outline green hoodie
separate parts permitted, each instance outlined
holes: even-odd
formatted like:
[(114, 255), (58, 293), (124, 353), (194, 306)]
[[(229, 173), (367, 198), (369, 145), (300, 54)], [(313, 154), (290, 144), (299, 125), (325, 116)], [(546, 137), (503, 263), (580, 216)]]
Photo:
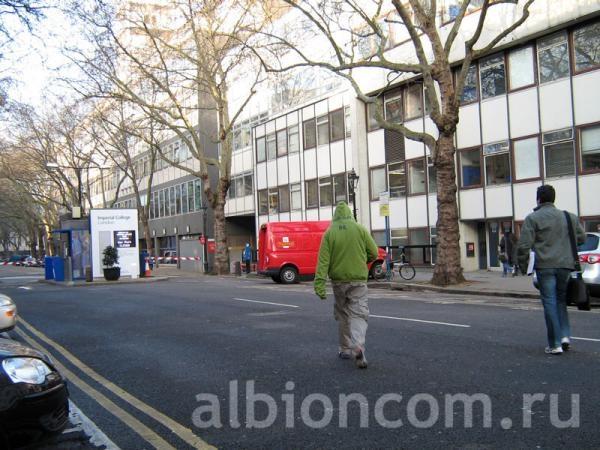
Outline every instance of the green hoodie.
[(326, 295), (325, 285), (328, 276), (332, 281), (347, 282), (365, 282), (368, 278), (368, 271), (367, 262), (375, 260), (378, 255), (378, 247), (367, 230), (355, 221), (348, 205), (344, 202), (339, 202), (335, 210), (333, 221), (322, 238), (314, 284), (315, 293), (323, 299)]

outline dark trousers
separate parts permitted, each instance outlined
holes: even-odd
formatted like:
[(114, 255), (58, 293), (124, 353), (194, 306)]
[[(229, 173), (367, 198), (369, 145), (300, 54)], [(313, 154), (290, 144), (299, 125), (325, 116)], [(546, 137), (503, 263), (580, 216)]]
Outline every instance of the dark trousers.
[(251, 260), (245, 260), (245, 265), (246, 273), (250, 273), (251, 271)]

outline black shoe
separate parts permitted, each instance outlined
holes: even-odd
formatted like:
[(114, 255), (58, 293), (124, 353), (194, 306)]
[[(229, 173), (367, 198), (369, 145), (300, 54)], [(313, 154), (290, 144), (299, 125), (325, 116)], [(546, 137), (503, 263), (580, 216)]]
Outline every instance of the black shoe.
[(562, 350), (565, 351), (565, 352), (570, 350), (570, 340), (567, 338), (563, 338), (561, 344)]
[(355, 355), (355, 361), (357, 368), (362, 369), (366, 369), (367, 367), (367, 361), (363, 350), (358, 350), (358, 351)]

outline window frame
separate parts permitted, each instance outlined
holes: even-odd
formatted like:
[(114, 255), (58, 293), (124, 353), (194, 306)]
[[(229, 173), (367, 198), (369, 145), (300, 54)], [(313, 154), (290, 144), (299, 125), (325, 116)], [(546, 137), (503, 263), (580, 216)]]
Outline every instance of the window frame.
[[(302, 121), (303, 149), (306, 150), (312, 149), (317, 147), (316, 121), (316, 117)], [(307, 132), (306, 132), (308, 125), (312, 131), (312, 135), (314, 136), (314, 143), (312, 146), (309, 139), (307, 139)]]
[[(387, 183), (387, 187), (390, 199), (397, 198), (407, 197), (407, 173), (406, 160), (401, 160), (403, 161), (399, 161), (388, 163), (386, 166)], [(392, 195), (392, 186), (390, 180), (390, 174), (393, 174), (389, 167), (393, 165), (404, 168), (404, 179), (403, 192), (400, 192), (400, 195)], [(394, 187), (395, 190), (399, 187)]]
[[(576, 139), (576, 129), (573, 127), (568, 127), (562, 129), (549, 131), (542, 134), (541, 145), (542, 145), (543, 173), (544, 179), (557, 179), (567, 177), (575, 177), (578, 170), (577, 164)], [(571, 174), (553, 175), (547, 175), (546, 153), (547, 147), (554, 146), (570, 142), (572, 146), (573, 170)], [(572, 134), (571, 139), (560, 139), (550, 142), (544, 143), (544, 134), (563, 132), (561, 131), (571, 130)]]
[[(572, 63), (571, 60), (570, 41), (570, 37), (571, 33), (566, 30), (562, 30), (555, 33), (552, 33), (539, 38), (535, 42), (536, 50), (536, 54), (537, 76), (538, 84), (541, 86), (548, 83), (551, 83), (566, 79), (573, 75), (571, 68)], [(566, 36), (565, 43), (567, 46), (567, 56), (568, 60), (567, 65), (569, 72), (566, 76), (561, 77), (546, 81), (543, 81), (540, 71), (542, 66), (539, 61), (540, 59), (540, 47), (539, 42), (549, 38), (560, 35)]]
[[(264, 162), (267, 160), (266, 143), (266, 136), (264, 135), (255, 139), (257, 164), (258, 163)], [(262, 159), (259, 152), (260, 150), (259, 145), (259, 141), (262, 141), (264, 143), (263, 146)]]
[[(283, 128), (283, 129), (278, 130), (275, 132), (276, 140), (276, 157), (282, 157), (287, 155), (288, 154), (287, 139), (287, 128)], [(282, 132), (283, 133), (285, 137), (283, 140), (283, 145), (279, 145), (281, 144), (280, 136)]]
[[(486, 188), (488, 187), (505, 186), (512, 183), (512, 170), (510, 148), (510, 141), (506, 140), (505, 141), (501, 141), (482, 145), (483, 168), (484, 182)], [(488, 171), (487, 162), (488, 158), (494, 158), (502, 155), (505, 156), (509, 166), (507, 174), (508, 180), (504, 182), (500, 183), (488, 183)], [(505, 149), (500, 151), (485, 155), (485, 146), (496, 145), (497, 144), (505, 144)]]
[[(541, 180), (544, 172), (543, 164), (543, 160), (541, 140), (541, 134), (534, 134), (532, 135), (524, 136), (512, 139), (511, 138), (510, 145), (511, 161), (512, 183), (515, 184)], [(515, 155), (515, 143), (519, 141), (534, 139), (535, 137), (537, 140), (538, 174), (538, 177), (519, 179), (518, 180), (516, 172), (517, 166), (517, 161)]]
[[(290, 211), (297, 211), (302, 210), (302, 190), (301, 183), (292, 183), (294, 184), (290, 184)], [(298, 202), (301, 203), (297, 206), (294, 205), (294, 196), (293, 194), (295, 193), (298, 192), (300, 201)]]
[[(401, 89), (394, 92), (391, 92), (385, 95), (383, 105), (384, 119), (388, 122), (400, 124), (404, 123), (404, 95)], [(398, 122), (390, 120), (388, 117), (387, 105), (393, 102), (398, 102), (400, 106), (400, 118)]]
[[(507, 81), (507, 71), (506, 56), (504, 52), (500, 52), (485, 57), (478, 60), (477, 63), (479, 67), (479, 90), (480, 88), (479, 97), (481, 102), (507, 94), (508, 90)], [(482, 73), (486, 70), (485, 66), (482, 71), (482, 63), (497, 58), (502, 58), (502, 63), (499, 62), (487, 67), (492, 67), (502, 65), (504, 73), (504, 91), (498, 94), (494, 90), (494, 95), (486, 96), (484, 98), (483, 85), (483, 80)]]
[(570, 68), (572, 76), (593, 71), (600, 69), (600, 62), (594, 66), (586, 68), (587, 69), (577, 70), (576, 65), (575, 42), (575, 33), (578, 29), (597, 24), (600, 26), (600, 19), (596, 18), (597, 19), (593, 20), (579, 24), (571, 30), (570, 30), (568, 38), (569, 54), (571, 67)]
[[(459, 189), (461, 190), (478, 189), (483, 187), (483, 180), (484, 182), (482, 171), (482, 146), (476, 146), (457, 150), (458, 162), (458, 171)], [(476, 151), (477, 150), (479, 154), (479, 184), (476, 184), (467, 186), (463, 186), (463, 167), (461, 161), (461, 153)]]
[(600, 173), (600, 168), (596, 169), (590, 169), (584, 170), (583, 165), (583, 154), (581, 150), (582, 141), (581, 134), (583, 130), (590, 128), (600, 128), (600, 122), (595, 122), (588, 124), (583, 125), (575, 127), (575, 136), (576, 154), (576, 158), (577, 170), (579, 174), (583, 175)]
[[(287, 130), (288, 142), (287, 141), (288, 154), (294, 154), (300, 152), (300, 143), (299, 124), (288, 126)], [(292, 149), (292, 144), (291, 146), (293, 136), (295, 136), (295, 149)], [(296, 129), (293, 133), (290, 131)]]
[[(344, 106), (335, 110), (329, 112), (329, 142), (331, 143), (340, 141), (345, 139), (346, 132), (345, 129), (346, 128), (345, 121), (345, 113)], [(341, 118), (341, 136), (334, 138), (334, 131), (333, 120), (338, 114)]]
[[(467, 77), (469, 71), (473, 68), (475, 72), (475, 86), (476, 98), (472, 100), (467, 101), (463, 101), (463, 95), (464, 89), (466, 85), (463, 86), (463, 91), (459, 95), (459, 107), (470, 105), (480, 102), (481, 97), (480, 92), (480, 78), (479, 65), (477, 61), (471, 63), (467, 72)], [(453, 75), (454, 84), (456, 88), (457, 77), (457, 73), (461, 70), (462, 66), (460, 64), (455, 71)]]
[[(537, 52), (537, 48), (535, 43), (529, 43), (524, 45), (507, 50), (506, 57), (505, 55), (506, 68), (505, 68), (507, 75), (506, 79), (507, 89), (508, 93), (521, 91), (532, 87), (537, 85), (538, 81)], [(531, 53), (533, 76), (533, 81), (532, 83), (514, 88), (512, 87), (511, 78), (511, 71), (510, 56), (512, 52), (514, 52), (526, 49), (527, 48), (531, 48), (532, 54)]]
[[(278, 153), (277, 146), (277, 132), (273, 132), (265, 135), (265, 146), (266, 160), (271, 161), (276, 160), (278, 156), (277, 151)], [(269, 145), (270, 144), (272, 145), (273, 155), (270, 154)]]
[(381, 165), (369, 168), (369, 193), (371, 201), (379, 201), (379, 194), (382, 192), (376, 192), (378, 193), (373, 192), (374, 184), (372, 180), (373, 175), (373, 171), (379, 170), (383, 169), (384, 181), (386, 192), (388, 189), (387, 166), (387, 165), (383, 164), (385, 165)]
[[(330, 174), (329, 176), (321, 177), (318, 178), (318, 186), (319, 208), (330, 207), (334, 206), (333, 178)], [(323, 204), (322, 202), (324, 197), (321, 193), (322, 189), (328, 189), (330, 196), (330, 204)]]
[[(424, 100), (423, 83), (420, 81), (416, 81), (418, 82), (409, 83), (403, 91), (403, 122), (411, 121), (416, 119), (423, 118), (425, 108), (424, 107)], [(412, 116), (408, 116), (409, 95), (408, 94), (411, 90), (419, 87), (420, 114)]]
[[(262, 189), (257, 192), (257, 209), (258, 215), (269, 215), (269, 202), (268, 189)], [(262, 199), (265, 200), (264, 205), (266, 205), (266, 209), (261, 209), (261, 197), (265, 197)]]
[[(427, 173), (428, 169), (427, 162), (425, 157), (421, 157), (417, 158), (406, 160), (406, 196), (419, 196), (428, 194), (428, 186)], [(412, 180), (410, 167), (414, 164), (419, 162), (422, 164), (423, 174), (423, 192), (412, 192)]]
[[(319, 187), (318, 180), (317, 178), (309, 180), (305, 180), (305, 201), (306, 209), (315, 209), (319, 208)], [(316, 189), (315, 190), (315, 200), (314, 206), (309, 200), (309, 192), (310, 194), (309, 184), (314, 185)]]
[[(329, 145), (330, 141), (330, 120), (329, 113), (326, 113), (315, 118), (316, 120), (315, 125), (316, 123), (316, 133), (317, 147), (326, 146), (324, 145)], [(326, 129), (326, 142), (321, 142), (320, 133), (320, 127)]]
[[(377, 102), (375, 103), (365, 103), (365, 111), (367, 128), (367, 132), (371, 132), (376, 131), (382, 129), (377, 122), (375, 118), (374, 111), (371, 113), (372, 110), (377, 107), (381, 105)], [(381, 107), (383, 117), (385, 111), (383, 103), (382, 102)], [(371, 117), (374, 119), (372, 124)], [(373, 114), (373, 116), (370, 115)]]

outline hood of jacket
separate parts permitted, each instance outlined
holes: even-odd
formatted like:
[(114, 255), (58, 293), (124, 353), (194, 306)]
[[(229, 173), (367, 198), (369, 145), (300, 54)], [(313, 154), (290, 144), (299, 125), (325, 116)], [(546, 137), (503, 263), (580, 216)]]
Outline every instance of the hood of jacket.
[(333, 219), (333, 221), (343, 220), (354, 219), (351, 211), (349, 207), (345, 202), (342, 201), (337, 204), (334, 214)]

